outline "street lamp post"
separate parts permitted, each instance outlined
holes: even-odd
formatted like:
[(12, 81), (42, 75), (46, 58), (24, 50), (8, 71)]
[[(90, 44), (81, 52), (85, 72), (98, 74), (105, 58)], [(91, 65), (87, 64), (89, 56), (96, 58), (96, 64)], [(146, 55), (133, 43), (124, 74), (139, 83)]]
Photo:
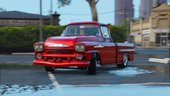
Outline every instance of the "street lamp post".
[(127, 12), (128, 10), (126, 7), (124, 11), (125, 17), (126, 19), (125, 20), (126, 24), (125, 22), (126, 26), (126, 39), (129, 43), (129, 39), (130, 27), (130, 17)]
[(39, 24), (39, 41), (42, 42), (43, 42), (43, 24), (42, 11), (42, 0), (40, 0), (39, 4), (40, 2), (40, 11)]
[(129, 41), (130, 41), (129, 35), (130, 33), (130, 23), (131, 19), (129, 18), (127, 18), (127, 28), (126, 32), (127, 30), (126, 36), (126, 40)]

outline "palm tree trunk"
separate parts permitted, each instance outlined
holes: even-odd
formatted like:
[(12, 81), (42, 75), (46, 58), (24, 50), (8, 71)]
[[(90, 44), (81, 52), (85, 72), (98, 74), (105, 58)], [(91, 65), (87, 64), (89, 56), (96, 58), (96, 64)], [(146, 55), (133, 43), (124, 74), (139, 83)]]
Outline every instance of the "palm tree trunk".
[(98, 18), (96, 6), (96, 0), (87, 0), (87, 1), (89, 4), (91, 10), (92, 16), (92, 20), (94, 21), (98, 21)]

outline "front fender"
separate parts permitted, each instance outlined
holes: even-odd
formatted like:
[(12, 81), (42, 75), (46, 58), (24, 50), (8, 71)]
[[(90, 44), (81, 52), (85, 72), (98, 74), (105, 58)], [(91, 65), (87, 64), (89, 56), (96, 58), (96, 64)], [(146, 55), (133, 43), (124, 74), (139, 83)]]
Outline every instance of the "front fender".
[(85, 52), (85, 56), (86, 60), (89, 60), (90, 61), (92, 56), (94, 53), (99, 54), (99, 51), (95, 50), (90, 50)]

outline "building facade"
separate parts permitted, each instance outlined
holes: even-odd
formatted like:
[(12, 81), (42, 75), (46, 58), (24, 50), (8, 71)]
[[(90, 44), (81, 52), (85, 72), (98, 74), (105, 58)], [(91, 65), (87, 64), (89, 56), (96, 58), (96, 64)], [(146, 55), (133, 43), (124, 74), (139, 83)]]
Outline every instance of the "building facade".
[(144, 48), (145, 47), (151, 48), (154, 47), (163, 46), (167, 47), (170, 46), (170, 6), (164, 3), (160, 5), (156, 7), (155, 7), (152, 9), (150, 18), (146, 20), (147, 19), (142, 19), (135, 21), (131, 21), (131, 30), (130, 35), (134, 37), (134, 42), (142, 44)]
[[(36, 14), (27, 13), (18, 11), (3, 11), (5, 12), (0, 12), (0, 26), (30, 26), (39, 25), (39, 21), (40, 15)], [(53, 14), (50, 16), (42, 16), (43, 20), (43, 24), (46, 25), (59, 25), (59, 21), (60, 21), (59, 17), (60, 15), (56, 13), (54, 14)], [(52, 17), (52, 21), (51, 19)], [(53, 22), (50, 22), (51, 21)]]
[(167, 0), (153, 0), (153, 7), (155, 7), (162, 3), (166, 3), (167, 5)]
[(126, 23), (124, 22), (128, 19), (132, 19), (134, 16), (134, 9), (133, 0), (115, 0), (115, 25), (123, 25), (121, 24)]

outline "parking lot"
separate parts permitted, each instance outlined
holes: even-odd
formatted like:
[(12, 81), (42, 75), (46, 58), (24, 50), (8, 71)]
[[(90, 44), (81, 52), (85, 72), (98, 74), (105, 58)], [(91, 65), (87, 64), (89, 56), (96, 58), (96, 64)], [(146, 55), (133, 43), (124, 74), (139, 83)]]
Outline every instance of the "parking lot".
[[(170, 65), (168, 64), (156, 63), (147, 61), (150, 58), (165, 58), (169, 56), (168, 49), (161, 50), (153, 49), (137, 49), (135, 56), (135, 61), (129, 63), (129, 67), (123, 69), (119, 69), (114, 66), (101, 66), (97, 68), (97, 75), (90, 75), (86, 74), (86, 70), (71, 68), (64, 68), (66, 69), (58, 68), (56, 69), (55, 73), (45, 72), (44, 68), (42, 67), (32, 65), (31, 63), (33, 59), (33, 54), (22, 54), (4, 55), (0, 55), (1, 71), (1, 96), (30, 96), (30, 94), (33, 96), (79, 96), (81, 93), (81, 96), (86, 96), (93, 93), (93, 96), (104, 96), (117, 95), (122, 96), (126, 91), (126, 96), (131, 96), (137, 93), (138, 91), (139, 95), (137, 96), (146, 96), (145, 93), (150, 94), (153, 96), (167, 96), (170, 92), (165, 90), (170, 90), (170, 69), (169, 71)], [(136, 92), (132, 91), (136, 89)]]

